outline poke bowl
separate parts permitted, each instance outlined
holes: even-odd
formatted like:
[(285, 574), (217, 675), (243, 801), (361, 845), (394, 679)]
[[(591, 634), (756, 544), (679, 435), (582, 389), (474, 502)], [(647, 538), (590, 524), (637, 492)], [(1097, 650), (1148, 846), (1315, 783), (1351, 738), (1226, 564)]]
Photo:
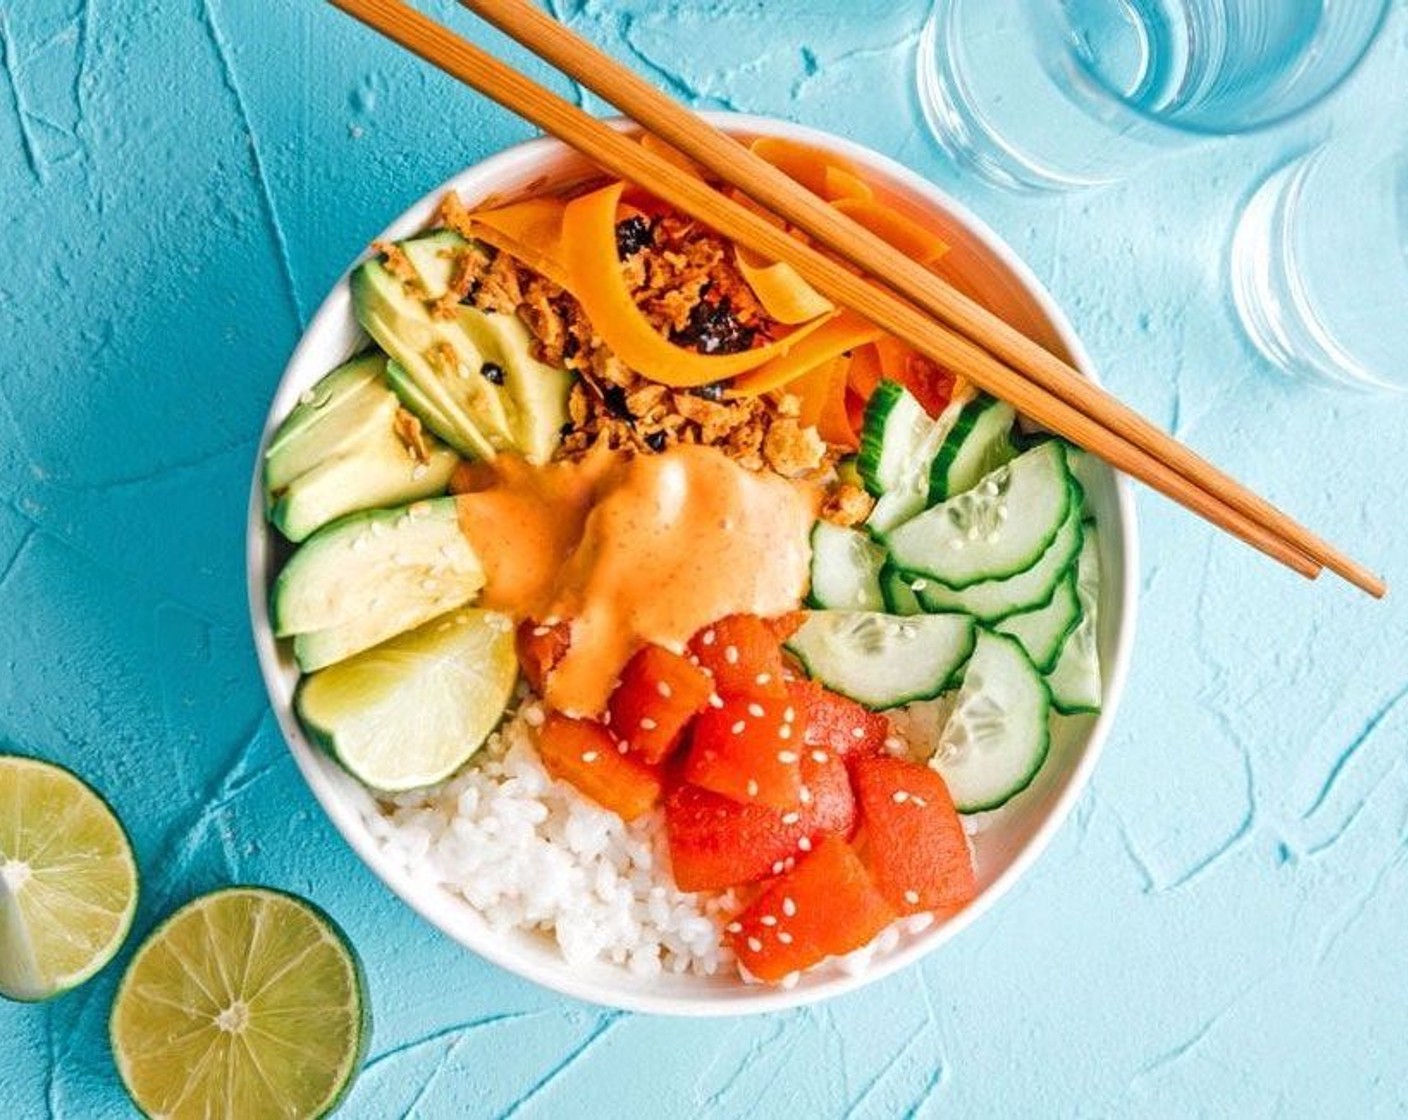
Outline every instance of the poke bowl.
[[(837, 995), (912, 964), (977, 920), (1037, 860), (1088, 782), (1122, 692), (1135, 622), (1136, 523), (1124, 479), (823, 298), (787, 267), (757, 259), (552, 139), (518, 145), (463, 171), (398, 217), (325, 299), (293, 355), (272, 402), (257, 461), (247, 531), (248, 588), (257, 655), (279, 726), (316, 799), (362, 860), (417, 913), (484, 959), (568, 996), (633, 1011), (701, 1016), (772, 1011)], [(829, 134), (766, 118), (713, 113), (709, 119), (1093, 377), (1089, 361), (1065, 316), (1013, 251), (956, 201), (889, 158)]]

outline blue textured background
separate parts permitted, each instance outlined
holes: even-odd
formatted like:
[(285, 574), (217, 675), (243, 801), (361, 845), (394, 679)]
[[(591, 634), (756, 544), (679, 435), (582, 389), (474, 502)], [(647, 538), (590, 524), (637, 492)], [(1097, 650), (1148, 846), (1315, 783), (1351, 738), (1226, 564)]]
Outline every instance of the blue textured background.
[[(696, 1023), (620, 1016), (565, 1001), (484, 964), (431, 930), (383, 890), (322, 818), (268, 716), (248, 634), (242, 582), (242, 525), (253, 450), (266, 405), (302, 322), (333, 279), (387, 219), (453, 171), (529, 134), (526, 128), (312, 0), (0, 0), (0, 542), (0, 745), (65, 761), (106, 791), (132, 830), (146, 878), (137, 934), (177, 902), (229, 881), (269, 882), (308, 894), (343, 922), (368, 965), (377, 1020), (370, 1061), (345, 1109), (346, 1116), (633, 1115), (1361, 1115), (1408, 1110), (1408, 765), (1408, 586), (1404, 404), (1325, 395), (1279, 382), (1240, 341), (1229, 314), (1222, 260), (1236, 206), (1262, 168), (1337, 128), (1390, 126), (1408, 110), (1408, 13), (1401, 5), (1365, 67), (1333, 101), (1287, 129), (1186, 152), (1117, 189), (1035, 201), (1003, 196), (958, 178), (919, 129), (911, 66), (925, 4), (831, 0), (561, 0), (570, 23), (690, 102), (786, 116), (848, 134), (902, 160), (967, 200), (1011, 241), (1064, 303), (1112, 387), (1137, 406), (1399, 582), (1399, 596), (1377, 605), (1331, 581), (1306, 585), (1143, 494), (1143, 617), (1130, 689), (1096, 781), (1050, 852), (994, 913), (924, 965), (823, 1007), (762, 1018)], [(105, 1039), (116, 969), (48, 1006), (0, 1005), (0, 1110), (7, 1116), (126, 1114)], [(448, 0), (434, 0), (434, 13), (498, 45)]]

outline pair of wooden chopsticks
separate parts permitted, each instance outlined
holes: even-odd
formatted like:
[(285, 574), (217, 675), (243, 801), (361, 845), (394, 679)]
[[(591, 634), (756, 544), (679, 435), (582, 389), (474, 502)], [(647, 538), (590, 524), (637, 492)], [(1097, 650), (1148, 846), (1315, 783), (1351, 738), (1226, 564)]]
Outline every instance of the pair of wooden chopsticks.
[(524, 0), (459, 0), (467, 7), (770, 211), (803, 230), (863, 275), (795, 239), (757, 214), (656, 155), (399, 0), (329, 0), (334, 5), (578, 150), (614, 175), (646, 186), (661, 199), (769, 259), (787, 262), (814, 287), (1021, 412), (1310, 579), (1326, 567), (1376, 598), (1387, 593), (1382, 579), (1195, 454), (1018, 331), (865, 229)]

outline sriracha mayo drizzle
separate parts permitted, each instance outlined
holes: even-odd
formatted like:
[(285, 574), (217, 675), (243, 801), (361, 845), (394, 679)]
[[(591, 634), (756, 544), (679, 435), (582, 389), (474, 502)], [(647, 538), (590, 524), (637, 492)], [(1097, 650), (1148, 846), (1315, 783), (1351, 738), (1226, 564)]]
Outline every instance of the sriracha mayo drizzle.
[(818, 507), (816, 488), (741, 468), (718, 449), (681, 444), (663, 453), (627, 459), (596, 453), (579, 462), (536, 467), (501, 455), (485, 488), (459, 497), (459, 524), (485, 566), (487, 581), (481, 603), (523, 617), (567, 620), (571, 625), (570, 649), (547, 678), (547, 700), (556, 709), (578, 716), (599, 715), (626, 660), (642, 644), (655, 643), (679, 650), (698, 629), (730, 613), (776, 615), (795, 609), (805, 591), (810, 557), (809, 534)]

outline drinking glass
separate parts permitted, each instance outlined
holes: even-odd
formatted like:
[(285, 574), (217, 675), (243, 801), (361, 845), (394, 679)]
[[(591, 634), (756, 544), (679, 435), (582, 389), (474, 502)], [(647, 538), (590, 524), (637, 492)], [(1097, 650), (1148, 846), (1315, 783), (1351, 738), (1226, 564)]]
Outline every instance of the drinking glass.
[(1017, 189), (1058, 190), (1114, 182), (1155, 155), (1203, 136), (1240, 133), (1268, 126), (1309, 108), (1341, 83), (1362, 58), (1383, 22), (1390, 0), (936, 0), (920, 41), (917, 73), (921, 105), (934, 135), (953, 156), (994, 183)]
[(1279, 370), (1326, 385), (1372, 391), (1408, 391), (1408, 132), (1406, 128), (1389, 140), (1361, 135), (1336, 139), (1272, 172), (1254, 192), (1239, 218), (1230, 255), (1232, 296), (1241, 321), (1254, 344)]

